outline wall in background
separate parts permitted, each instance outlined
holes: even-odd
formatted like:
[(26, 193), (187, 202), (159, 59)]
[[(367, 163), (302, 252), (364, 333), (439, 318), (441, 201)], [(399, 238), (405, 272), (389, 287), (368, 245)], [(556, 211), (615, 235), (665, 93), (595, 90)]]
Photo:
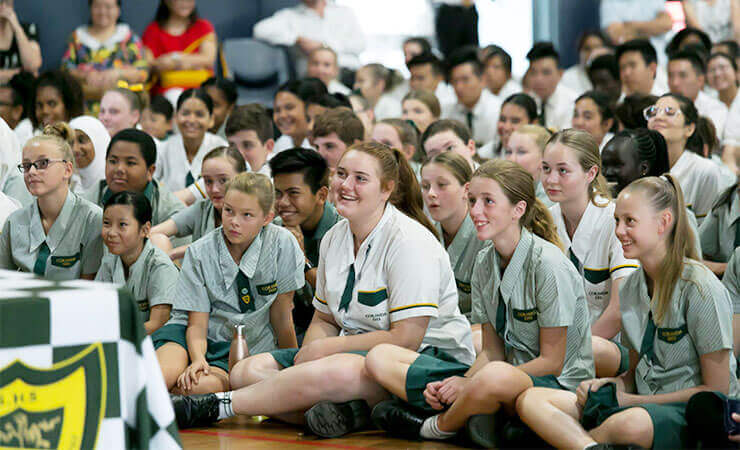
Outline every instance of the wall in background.
[[(44, 69), (55, 68), (59, 66), (69, 36), (75, 28), (89, 20), (88, 0), (24, 0), (14, 2), (19, 19), (23, 22), (35, 22), (38, 27), (44, 59)], [(254, 24), (260, 19), (270, 15), (276, 10), (299, 3), (299, 0), (201, 0), (197, 3), (199, 14), (212, 22), (216, 29), (219, 39), (242, 37), (251, 37)], [(157, 0), (121, 0), (122, 6), (121, 20), (129, 24), (140, 35), (153, 18), (158, 4)]]

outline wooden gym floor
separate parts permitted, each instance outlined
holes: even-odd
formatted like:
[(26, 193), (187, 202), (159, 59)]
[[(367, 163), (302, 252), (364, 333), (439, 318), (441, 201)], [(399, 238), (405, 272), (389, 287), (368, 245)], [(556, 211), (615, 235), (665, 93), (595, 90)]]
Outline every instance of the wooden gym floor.
[(441, 442), (430, 441), (416, 442), (389, 438), (383, 431), (372, 431), (357, 433), (341, 439), (322, 439), (312, 435), (305, 435), (300, 427), (293, 427), (270, 420), (262, 421), (252, 418), (236, 417), (224, 421), (211, 428), (184, 430), (179, 433), (185, 450), (206, 449), (220, 449), (224, 450), (239, 449), (301, 449), (305, 450), (316, 449), (348, 449), (352, 450), (377, 449), (450, 449), (459, 447)]

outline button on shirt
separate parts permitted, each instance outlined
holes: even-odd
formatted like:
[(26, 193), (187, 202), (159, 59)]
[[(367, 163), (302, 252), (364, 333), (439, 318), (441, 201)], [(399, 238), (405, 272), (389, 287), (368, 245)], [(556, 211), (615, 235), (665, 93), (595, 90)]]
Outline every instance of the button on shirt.
[(737, 245), (738, 236), (740, 225), (740, 195), (738, 192), (739, 187), (735, 186), (733, 191), (730, 196), (729, 201), (713, 208), (702, 223), (699, 229), (699, 235), (701, 243), (702, 254), (706, 259), (717, 262), (728, 262)]
[[(297, 290), (304, 285), (304, 257), (294, 237), (285, 229), (269, 224), (260, 231), (237, 265), (234, 261), (227, 247), (221, 228), (214, 230), (189, 246), (184, 259), (181, 273), (176, 285), (172, 316), (168, 323), (187, 325), (189, 311), (209, 313), (207, 338), (214, 341), (231, 341), (235, 323), (246, 325), (247, 334), (246, 338), (251, 354), (277, 349), (276, 339), (270, 321), (270, 309), (277, 295)], [(249, 288), (255, 310), (241, 313), (237, 284), (237, 276), (240, 271), (249, 278)]]
[(106, 249), (100, 268), (96, 276), (96, 281), (111, 282), (122, 286), (130, 292), (136, 301), (139, 313), (143, 322), (149, 321), (151, 307), (162, 304), (171, 305), (174, 299), (174, 289), (179, 273), (178, 269), (164, 252), (146, 240), (143, 250), (136, 261), (129, 268), (129, 275), (126, 279), (123, 263), (120, 256), (111, 254)]
[(573, 262), (582, 277), (592, 325), (597, 321), (610, 302), (613, 282), (628, 275), (639, 266), (638, 261), (625, 258), (623, 252), (621, 244), (616, 236), (614, 215), (615, 203), (598, 196), (596, 202), (606, 206), (598, 207), (590, 200), (575, 231), (572, 241), (568, 235), (560, 204), (553, 205), (550, 210), (557, 227), (558, 234)]
[[(0, 235), (0, 268), (33, 272), (38, 262), (43, 269), (43, 277), (57, 281), (78, 279), (82, 275), (94, 274), (98, 271), (103, 253), (103, 247), (101, 235), (102, 225), (102, 209), (68, 190), (64, 205), (47, 235), (44, 230), (37, 202), (13, 213), (8, 218)], [(45, 258), (37, 258), (42, 250), (49, 255)]]
[(710, 160), (686, 149), (670, 170), (670, 174), (675, 176), (678, 180), (683, 192), (686, 205), (693, 210), (700, 225), (720, 193), (721, 174), (719, 168)]
[(582, 381), (594, 377), (594, 369), (588, 308), (585, 299), (582, 282), (578, 273), (559, 248), (523, 228), (520, 240), (505, 270), (502, 274), (500, 257), (493, 246), (486, 247), (478, 253), (473, 272), (472, 283), (473, 323), (490, 323), (504, 342), (506, 361), (516, 367), (540, 356), (540, 328), (567, 327), (566, 351), (564, 363), (561, 373), (557, 378), (560, 384), (573, 391)]
[[(458, 120), (467, 126), (472, 120), (472, 128), (473, 138), (477, 144), (481, 145), (494, 140), (498, 134), (496, 128), (501, 107), (502, 101), (485, 88), (476, 104), (471, 111), (460, 103), (456, 103), (448, 105), (447, 109), (442, 111), (443, 118)], [(469, 122), (469, 114), (472, 113), (472, 115)]]
[[(260, 21), (254, 26), (253, 33), (254, 37), (275, 45), (294, 46), (299, 36), (318, 41), (331, 48), (336, 52), (339, 66), (354, 69), (360, 68), (359, 54), (365, 49), (365, 37), (353, 11), (349, 8), (329, 3), (325, 6), (323, 18), (314, 10), (302, 4), (291, 8), (286, 8), (278, 11), (272, 16)], [(299, 73), (305, 72), (306, 66), (306, 58), (301, 54), (298, 64)]]
[[(479, 251), (489, 245), (491, 245), (491, 241), (483, 241), (479, 240), (472, 220), (467, 213), (462, 223), (454, 238), (447, 248), (447, 251), (454, 274), (457, 288), (460, 308), (461, 312), (469, 318), (471, 314), (471, 279), (473, 270), (473, 266)], [(443, 237), (443, 231), (441, 226), (438, 222), (436, 225), (439, 237)]]
[[(340, 335), (353, 335), (381, 330), (389, 330), (393, 322), (416, 317), (431, 317), (419, 351), (431, 346), (441, 349), (461, 363), (472, 364), (475, 358), (470, 324), (460, 312), (454, 277), (448, 256), (434, 235), (417, 222), (388, 204), (380, 221), (360, 246), (355, 257), (353, 236), (348, 221), (342, 220), (325, 235), (321, 243), (314, 307), (325, 314), (330, 314), (341, 329)], [(351, 269), (355, 272), (350, 301), (346, 310), (340, 307)]]
[[(639, 269), (627, 277), (620, 287), (620, 308), (622, 316), (622, 344), (635, 351), (641, 350), (650, 312), (656, 325), (653, 347), (654, 358), (642, 354), (637, 365), (635, 375), (636, 388), (639, 395), (653, 395), (669, 393), (702, 385), (700, 356), (717, 351), (733, 349), (732, 304), (728, 291), (710, 270), (698, 262), (685, 258), (682, 275), (678, 280), (668, 308), (661, 322), (657, 321), (647, 289), (646, 278), (643, 269)], [(737, 359), (729, 357), (729, 397), (736, 398), (740, 393), (735, 372)]]
[[(197, 180), (200, 176), (202, 162), (205, 155), (213, 149), (222, 146), (228, 146), (227, 141), (220, 137), (207, 131), (202, 142), (192, 161), (188, 161), (182, 136), (181, 134), (174, 135), (167, 139), (157, 150), (157, 165), (154, 177), (167, 186), (170, 191), (175, 192), (185, 188)], [(186, 185), (186, 178), (189, 173), (192, 178), (192, 182)]]

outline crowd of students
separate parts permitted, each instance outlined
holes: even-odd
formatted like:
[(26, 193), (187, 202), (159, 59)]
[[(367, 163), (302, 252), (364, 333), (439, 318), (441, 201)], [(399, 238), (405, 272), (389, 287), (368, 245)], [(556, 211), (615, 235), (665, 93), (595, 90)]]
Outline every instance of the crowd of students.
[[(375, 426), (404, 439), (450, 439), (463, 433), (471, 444), (504, 446), (541, 439), (556, 447), (582, 448), (608, 444), (663, 448), (727, 444), (731, 439), (722, 405), (738, 395), (735, 314), (740, 312), (740, 109), (737, 43), (714, 43), (699, 29), (686, 29), (670, 42), (667, 67), (659, 69), (655, 48), (645, 39), (631, 39), (613, 48), (605, 34), (589, 31), (579, 42), (586, 79), (564, 75), (552, 43), (536, 43), (527, 55), (530, 66), (522, 82), (512, 79), (511, 56), (499, 46), (456, 49), (442, 62), (422, 37), (404, 42), (409, 81), (379, 64), (358, 65), (352, 91), (340, 82), (340, 55), (330, 46), (305, 43), (307, 77), (287, 82), (276, 91), (271, 105), (238, 105), (236, 85), (204, 69), (212, 36), (192, 1), (164, 1), (144, 40), (160, 78), (148, 97), (139, 66), (101, 68), (90, 62), (34, 76), (22, 71), (0, 87), (8, 102), (0, 108), (0, 268), (30, 272), (50, 280), (93, 279), (127, 287), (153, 340), (180, 427), (203, 426), (234, 415), (264, 415), (306, 427), (319, 436), (336, 437)], [(80, 46), (105, 37), (104, 30), (130, 38), (130, 29), (109, 22), (119, 4), (114, 0), (92, 0), (92, 24), (75, 32)], [(245, 325), (250, 357), (230, 365), (229, 349), (235, 325)], [(181, 27), (202, 46), (200, 53), (171, 53)], [(70, 49), (67, 59), (96, 59), (79, 48)], [(139, 41), (121, 39), (121, 53)]]

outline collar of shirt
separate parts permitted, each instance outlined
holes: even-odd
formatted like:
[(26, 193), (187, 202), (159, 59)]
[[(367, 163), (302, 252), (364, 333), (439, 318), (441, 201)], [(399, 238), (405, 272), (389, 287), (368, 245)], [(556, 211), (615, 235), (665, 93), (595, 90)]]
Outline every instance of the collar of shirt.
[[(587, 206), (575, 231), (572, 240), (568, 235), (566, 225), (559, 204), (555, 204), (551, 209), (555, 223), (558, 229), (561, 240), (567, 249), (571, 249), (578, 259), (583, 263), (586, 255), (592, 248), (594, 243), (591, 236), (598, 230), (595, 223), (606, 210), (595, 205), (589, 200)], [(602, 197), (598, 195), (595, 200), (600, 204), (608, 201)]]
[(333, 205), (327, 201), (324, 204), (324, 210), (315, 230), (310, 234), (304, 233), (304, 237), (314, 240), (320, 240), (332, 226), (336, 224), (338, 215)]
[(78, 202), (78, 196), (71, 191), (68, 191), (65, 201), (59, 214), (49, 231), (48, 236), (44, 231), (38, 206), (38, 202), (34, 201), (32, 210), (31, 221), (31, 225), (29, 229), (29, 236), (30, 250), (35, 251), (45, 240), (52, 254), (61, 241), (72, 217), (73, 212)]
[[(450, 257), (450, 261), (457, 261), (465, 250), (470, 239), (477, 235), (472, 220), (467, 213), (462, 223), (453, 240), (446, 249)], [(441, 225), (437, 222), (436, 227), (442, 242), (444, 246), (444, 243), (443, 231)]]
[[(740, 185), (735, 185), (735, 192), (731, 195), (730, 200), (731, 198), (732, 203), (730, 207), (729, 216), (729, 222), (730, 226), (734, 225), (738, 221), (740, 220)], [(733, 197), (735, 201), (732, 201)]]
[(484, 88), (481, 92), (481, 94), (476, 104), (472, 110), (469, 109), (458, 101), (456, 107), (459, 113), (463, 115), (467, 114), (468, 112), (472, 112), (474, 117), (478, 117), (482, 114), (484, 114), (488, 106), (495, 97), (488, 90)]
[(377, 236), (381, 235), (385, 224), (390, 221), (393, 215), (398, 213), (395, 207), (391, 204), (387, 203), (383, 214), (380, 220), (360, 246), (355, 257), (354, 248), (354, 240), (352, 232), (348, 222), (346, 232), (343, 238), (343, 256), (339, 256), (337, 263), (342, 267), (354, 264), (355, 272), (357, 275), (357, 279), (361, 278), (361, 273), (372, 247), (373, 242)]
[(501, 278), (499, 263), (501, 256), (496, 252), (496, 272), (500, 279), (500, 291), (503, 299), (509, 300), (519, 284), (519, 280), (524, 274), (524, 265), (530, 255), (534, 239), (532, 233), (525, 228), (522, 228), (519, 242)]
[[(155, 250), (149, 239), (146, 239), (141, 253), (135, 262), (129, 268), (129, 279), (140, 280), (144, 278), (143, 275), (146, 269), (146, 262), (150, 254)], [(112, 271), (113, 277), (113, 282), (117, 284), (126, 284), (127, 280), (125, 276), (123, 263), (120, 256), (115, 256), (115, 264)]]
[(248, 278), (252, 278), (256, 270), (260, 255), (264, 231), (263, 227), (242, 256), (239, 265), (235, 263), (226, 244), (226, 240), (223, 234), (223, 227), (218, 228), (218, 235), (219, 247), (218, 245), (219, 261), (225, 287), (227, 289), (234, 284), (239, 271), (243, 272)]

